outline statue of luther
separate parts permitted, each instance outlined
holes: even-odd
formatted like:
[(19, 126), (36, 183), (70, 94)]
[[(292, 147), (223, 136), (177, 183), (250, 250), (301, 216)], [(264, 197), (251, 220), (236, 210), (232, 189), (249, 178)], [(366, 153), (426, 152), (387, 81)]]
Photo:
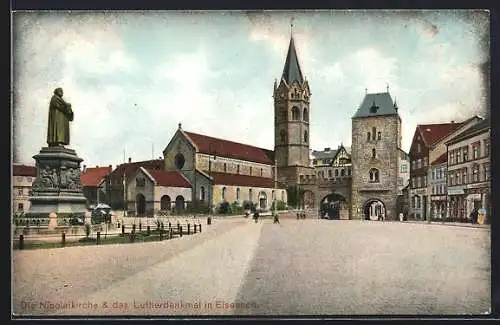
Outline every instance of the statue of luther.
[(73, 121), (74, 115), (70, 103), (68, 103), (63, 100), (63, 92), (62, 88), (56, 88), (50, 102), (49, 109), (47, 140), (49, 147), (69, 145), (70, 141), (70, 131), (69, 122)]

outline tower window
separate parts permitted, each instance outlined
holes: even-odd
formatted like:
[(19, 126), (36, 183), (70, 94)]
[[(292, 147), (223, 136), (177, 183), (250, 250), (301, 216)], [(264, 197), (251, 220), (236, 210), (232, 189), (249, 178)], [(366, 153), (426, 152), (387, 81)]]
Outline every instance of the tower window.
[(303, 113), (303, 120), (305, 121), (309, 121), (308, 116), (308, 112), (307, 108), (304, 108)]
[(239, 201), (240, 199), (240, 188), (237, 188), (236, 191), (236, 200)]
[(300, 120), (300, 113), (298, 107), (295, 107), (295, 105), (292, 109), (292, 120)]
[(308, 141), (308, 134), (307, 130), (305, 131), (304, 132), (304, 142), (307, 143)]
[(375, 140), (376, 140), (376, 129), (374, 126), (372, 129), (372, 139)]
[(370, 141), (371, 139), (371, 133), (369, 132), (367, 132), (367, 141)]
[(380, 130), (377, 134), (377, 139), (380, 140), (381, 140), (381, 134)]
[(287, 112), (286, 111), (284, 108), (281, 108), (279, 111), (279, 117), (281, 121), (285, 121), (286, 119)]
[(281, 130), (280, 133), (280, 139), (282, 144), (285, 144), (286, 142), (286, 135), (285, 130)]
[(237, 174), (241, 173), (240, 172), (240, 165), (237, 165)]
[(223, 166), (224, 166), (224, 172), (227, 172), (227, 165), (225, 162)]
[(261, 168), (260, 171), (260, 176), (263, 176), (263, 168)]
[(372, 159), (375, 159), (376, 157), (376, 150), (374, 147), (372, 150)]
[(251, 165), (249, 171), (250, 175), (252, 175), (252, 170), (253, 172), (252, 168), (253, 169)]
[(227, 190), (226, 187), (223, 187), (222, 190), (222, 200), (225, 201), (226, 199), (226, 194)]
[(369, 172), (370, 182), (379, 182), (379, 170), (375, 168), (371, 168)]

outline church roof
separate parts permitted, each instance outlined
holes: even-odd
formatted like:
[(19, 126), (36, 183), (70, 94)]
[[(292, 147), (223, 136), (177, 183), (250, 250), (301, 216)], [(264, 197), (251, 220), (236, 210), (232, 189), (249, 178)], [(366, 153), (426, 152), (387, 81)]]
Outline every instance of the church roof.
[(150, 169), (145, 168), (149, 174), (154, 180), (158, 186), (170, 187), (174, 187), (191, 188), (191, 183), (178, 171), (169, 171)]
[(270, 165), (274, 165), (274, 151), (252, 146), (223, 139), (216, 138), (191, 132), (183, 131), (197, 147), (199, 153), (209, 154), (217, 156), (265, 164)]
[(156, 169), (160, 170), (164, 168), (164, 163), (163, 159), (156, 159), (152, 160), (140, 161), (134, 162), (121, 164), (117, 166), (115, 170), (108, 175), (112, 178), (115, 178), (113, 177), (122, 178), (124, 174), (128, 177), (135, 173), (139, 167), (143, 167), (147, 169)]
[(416, 125), (419, 131), (426, 146), (431, 146), (447, 136), (462, 126), (463, 126), (463, 123), (442, 123), (438, 124), (424, 124)]
[(397, 106), (393, 101), (389, 93), (385, 92), (386, 93), (378, 93), (366, 94), (360, 106), (355, 114), (352, 118), (365, 117), (377, 116), (392, 115), (397, 115)]
[(294, 42), (293, 35), (290, 39), (289, 47), (282, 75), (282, 77), (288, 85), (291, 85), (293, 81), (298, 81), (301, 85), (304, 80), (302, 72), (299, 64)]

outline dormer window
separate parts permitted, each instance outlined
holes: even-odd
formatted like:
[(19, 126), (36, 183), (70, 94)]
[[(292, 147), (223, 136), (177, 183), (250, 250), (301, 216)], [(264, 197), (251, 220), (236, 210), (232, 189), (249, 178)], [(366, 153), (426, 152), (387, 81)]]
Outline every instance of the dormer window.
[(376, 106), (375, 102), (373, 100), (372, 106), (370, 108), (370, 113), (377, 113), (377, 112), (379, 108), (380, 107)]

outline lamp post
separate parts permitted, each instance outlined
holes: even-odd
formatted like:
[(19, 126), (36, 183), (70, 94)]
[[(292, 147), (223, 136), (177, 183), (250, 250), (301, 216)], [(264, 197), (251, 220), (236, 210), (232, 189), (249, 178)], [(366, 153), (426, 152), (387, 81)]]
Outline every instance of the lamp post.
[(123, 218), (125, 218), (126, 204), (126, 177), (125, 170), (123, 174), (123, 179), (122, 184), (123, 182)]
[(210, 176), (209, 182), (210, 184), (208, 192), (209, 200), (208, 199), (209, 205), (209, 209), (208, 213), (207, 224), (211, 224), (212, 203), (212, 199), (213, 195), (212, 196), (213, 186), (213, 178), (211, 174), (211, 163), (212, 157), (213, 155), (213, 159), (216, 160), (216, 155), (214, 154), (212, 154), (212, 146), (210, 143), (210, 153), (208, 158), (209, 160), (209, 167), (208, 165), (209, 173), (209, 178)]
[(274, 165), (274, 186), (275, 190), (272, 192), (274, 192), (273, 199), (273, 213), (275, 217), (276, 215), (277, 206), (276, 208), (277, 201), (276, 199), (277, 191), (277, 161), (275, 158)]

